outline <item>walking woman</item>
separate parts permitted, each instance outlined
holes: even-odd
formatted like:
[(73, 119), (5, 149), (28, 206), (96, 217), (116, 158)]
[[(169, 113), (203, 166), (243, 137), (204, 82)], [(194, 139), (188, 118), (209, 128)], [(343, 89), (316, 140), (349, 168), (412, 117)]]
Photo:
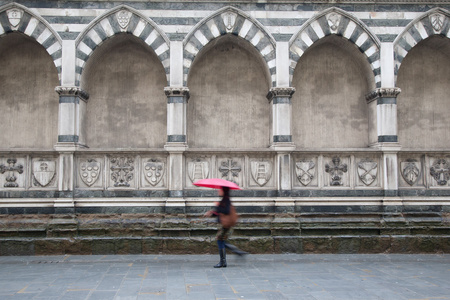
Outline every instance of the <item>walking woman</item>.
[(216, 208), (205, 213), (204, 217), (217, 216), (217, 221), (221, 224), (216, 237), (219, 251), (220, 259), (219, 263), (214, 266), (214, 268), (218, 268), (227, 267), (226, 256), (226, 248), (238, 255), (241, 256), (248, 254), (247, 252), (243, 251), (232, 245), (227, 242), (227, 240), (231, 227), (225, 227), (221, 223), (220, 218), (220, 214), (226, 215), (230, 215), (232, 207), (229, 195), (229, 187), (223, 187), (219, 190), (219, 194), (222, 198), (221, 201), (216, 203)]

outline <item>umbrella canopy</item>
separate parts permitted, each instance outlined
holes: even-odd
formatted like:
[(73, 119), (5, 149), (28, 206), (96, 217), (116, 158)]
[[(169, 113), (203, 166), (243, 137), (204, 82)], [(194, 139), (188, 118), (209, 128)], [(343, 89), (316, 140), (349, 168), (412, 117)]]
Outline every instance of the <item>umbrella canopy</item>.
[(193, 184), (197, 186), (204, 187), (219, 189), (222, 187), (227, 187), (231, 189), (237, 190), (241, 190), (241, 188), (236, 184), (232, 182), (223, 179), (217, 178), (208, 178), (210, 179), (205, 179), (199, 180), (193, 183)]

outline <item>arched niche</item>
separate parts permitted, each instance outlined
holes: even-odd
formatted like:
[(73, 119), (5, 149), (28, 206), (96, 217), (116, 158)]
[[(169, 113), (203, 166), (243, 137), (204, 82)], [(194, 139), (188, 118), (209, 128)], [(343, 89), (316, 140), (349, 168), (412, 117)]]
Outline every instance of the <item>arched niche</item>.
[(15, 32), (4, 35), (0, 39), (0, 95), (0, 102), (2, 106), (2, 122), (0, 122), (0, 138), (1, 148), (33, 148), (52, 149), (57, 142), (58, 130), (58, 96), (53, 89), (59, 85), (58, 73), (51, 56), (49, 56), (45, 48), (33, 39), (21, 33)]
[(271, 84), (270, 78), (267, 74), (262, 59), (253, 46), (243, 39), (232, 35), (225, 35), (210, 42), (198, 55), (190, 71), (188, 84), (191, 95), (188, 106), (188, 143), (191, 148), (255, 148), (268, 147), (270, 140), (270, 105), (266, 96)]
[(123, 33), (109, 39), (96, 49), (87, 62), (81, 81), (81, 87), (88, 92), (90, 96), (88, 100), (85, 124), (87, 145), (92, 148), (158, 148), (163, 147), (167, 137), (166, 132), (166, 105), (167, 99), (164, 93), (164, 88), (167, 82), (164, 69), (153, 50), (140, 40), (132, 35)]
[(434, 35), (419, 43), (411, 49), (403, 60), (397, 76), (397, 85), (402, 91), (397, 98), (398, 112), (398, 129), (399, 141), (403, 148), (426, 149), (448, 149), (450, 145), (450, 107), (449, 87), (450, 77), (450, 39), (440, 35)]
[(318, 41), (309, 48), (300, 59), (293, 76), (293, 86), (297, 89), (292, 99), (293, 129), (293, 141), (298, 148), (354, 148), (367, 147), (369, 142), (369, 132), (376, 131), (375, 119), (369, 122), (369, 111), (365, 98), (365, 94), (374, 88), (374, 75), (366, 58), (354, 44), (336, 35), (329, 35)]

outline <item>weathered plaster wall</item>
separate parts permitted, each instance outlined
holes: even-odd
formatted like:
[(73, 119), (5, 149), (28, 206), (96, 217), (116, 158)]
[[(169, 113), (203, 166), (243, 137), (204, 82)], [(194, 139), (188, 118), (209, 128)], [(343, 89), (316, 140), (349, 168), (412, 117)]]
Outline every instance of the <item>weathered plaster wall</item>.
[(0, 140), (1, 148), (42, 148), (51, 149), (57, 143), (58, 123), (58, 96), (53, 90), (58, 84), (58, 75), (51, 58), (43, 48), (35, 41), (19, 33), (13, 33), (0, 38), (0, 98), (2, 117), (0, 124)]
[(212, 148), (267, 148), (270, 144), (270, 105), (266, 98), (269, 86), (265, 74), (265, 70), (257, 54), (248, 46), (248, 42), (234, 36), (226, 36), (203, 50), (203, 55), (197, 58), (190, 74), (188, 83), (191, 94), (188, 106), (188, 137), (190, 147), (197, 148), (201, 147)]
[(294, 74), (293, 85), (296, 89), (296, 93), (292, 96), (293, 116), (293, 141), (298, 147), (309, 148), (368, 147), (368, 108), (364, 97), (370, 89), (367, 82), (368, 77), (373, 80), (368, 62), (356, 47), (340, 37), (330, 36), (317, 43), (301, 57)]
[(403, 147), (419, 149), (427, 148), (448, 149), (450, 146), (450, 122), (448, 118), (450, 114), (449, 90), (450, 88), (450, 39), (440, 36), (433, 36), (423, 41), (410, 51), (404, 60), (398, 74), (398, 86), (402, 89), (402, 93), (398, 96), (399, 136), (399, 141)]
[(150, 148), (163, 147), (166, 140), (166, 115), (167, 99), (164, 94), (164, 88), (167, 84), (163, 67), (152, 50), (144, 46), (140, 40), (130, 35), (123, 34), (113, 38), (101, 45), (90, 60), (83, 76), (84, 88), (91, 94), (87, 107), (87, 145), (91, 148)]

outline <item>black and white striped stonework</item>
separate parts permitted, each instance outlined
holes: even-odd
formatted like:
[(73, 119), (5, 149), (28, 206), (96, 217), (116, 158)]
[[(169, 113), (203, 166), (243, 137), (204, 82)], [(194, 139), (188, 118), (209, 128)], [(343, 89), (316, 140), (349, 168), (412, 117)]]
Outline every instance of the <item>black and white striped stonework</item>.
[(375, 82), (375, 87), (381, 87), (380, 66), (380, 41), (360, 20), (348, 13), (338, 8), (330, 8), (318, 14), (313, 18), (306, 22), (292, 38), (289, 43), (290, 49), (290, 81), (291, 83), (295, 68), (300, 58), (304, 53), (312, 44), (328, 35), (335, 34), (343, 37), (354, 43), (367, 58), (374, 74)]
[[(142, 40), (153, 49), (164, 67), (168, 83), (170, 76), (170, 44), (169, 40), (163, 31), (158, 26), (158, 25), (138, 11), (127, 6), (121, 5), (113, 9), (93, 20), (83, 33), (76, 39), (76, 85), (79, 86), (81, 81), (81, 75), (87, 61), (93, 52), (95, 48), (109, 38), (123, 32), (132, 34)], [(116, 14), (123, 10), (131, 14), (128, 25), (123, 29), (119, 24), (118, 19)]]
[[(396, 78), (399, 69), (403, 60), (412, 48), (421, 41), (433, 35), (441, 35), (450, 38), (450, 12), (441, 8), (437, 8), (429, 11), (425, 14), (412, 21), (396, 39), (394, 42), (395, 74)], [(431, 23), (434, 21), (434, 25)]]
[(269, 32), (256, 20), (238, 9), (231, 7), (225, 7), (199, 22), (186, 37), (183, 42), (184, 48), (184, 60), (183, 64), (184, 76), (184, 85), (186, 85), (190, 68), (196, 56), (204, 46), (208, 44), (211, 40), (223, 35), (230, 34), (237, 36), (246, 40), (254, 46), (264, 59), (271, 76), (272, 86), (276, 86), (276, 42)]
[[(59, 36), (43, 18), (37, 15), (24, 6), (13, 3), (11, 4), (0, 7), (0, 36), (13, 32), (19, 32), (31, 37), (41, 44), (52, 58), (58, 73), (59, 80), (61, 77), (62, 55), (62, 42)], [(11, 24), (7, 14), (8, 10), (16, 9), (23, 12), (16, 27)]]

